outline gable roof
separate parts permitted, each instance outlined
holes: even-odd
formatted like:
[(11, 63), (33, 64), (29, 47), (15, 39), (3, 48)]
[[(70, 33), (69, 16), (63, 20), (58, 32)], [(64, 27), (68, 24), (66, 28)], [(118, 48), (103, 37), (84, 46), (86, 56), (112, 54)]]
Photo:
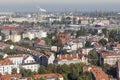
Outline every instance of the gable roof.
[(11, 61), (7, 58), (3, 59), (5, 60), (0, 60), (0, 65), (13, 65), (13, 62)]
[(92, 72), (92, 73), (94, 76), (96, 80), (110, 80), (109, 76), (100, 68), (96, 66), (84, 66), (83, 69), (83, 71), (88, 71)]

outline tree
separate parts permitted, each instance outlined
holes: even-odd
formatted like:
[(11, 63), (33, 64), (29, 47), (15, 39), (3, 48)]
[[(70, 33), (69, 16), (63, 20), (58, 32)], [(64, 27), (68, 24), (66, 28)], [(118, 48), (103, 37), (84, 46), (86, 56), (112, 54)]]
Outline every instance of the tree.
[(44, 78), (38, 78), (40, 79), (36, 79), (39, 80), (47, 80)]
[(31, 77), (35, 74), (29, 69), (21, 69), (20, 71), (20, 75), (21, 73), (23, 77)]
[(54, 79), (57, 80), (59, 80), (59, 78)]
[(80, 74), (78, 78), (78, 80), (91, 80), (92, 78), (91, 73), (87, 72), (83, 72), (85, 73)]
[(77, 79), (79, 75), (79, 71), (76, 67), (72, 67), (71, 69), (71, 73), (68, 74), (68, 79), (73, 80), (77, 80)]
[(73, 18), (73, 24), (76, 24), (76, 18)]
[(0, 56), (0, 60), (3, 60), (3, 56), (1, 54)]
[(2, 36), (2, 41), (5, 40), (5, 34), (1, 33), (0, 34), (1, 38)]
[(89, 34), (96, 35), (98, 31), (97, 29), (89, 29), (88, 32)]
[(91, 42), (90, 41), (86, 41), (85, 46), (86, 48), (90, 48), (91, 46)]
[(78, 22), (78, 24), (81, 24), (81, 19), (79, 19)]
[(89, 52), (87, 58), (88, 56), (88, 62), (92, 64), (93, 65), (98, 65), (98, 54), (97, 53), (94, 49)]
[(64, 64), (61, 66), (62, 73), (66, 74), (70, 73), (70, 67), (68, 65)]
[(12, 74), (17, 74), (17, 69), (15, 68), (12, 69)]
[(9, 31), (9, 35), (12, 35), (12, 31), (10, 29)]
[(38, 73), (41, 74), (46, 74), (47, 72), (47, 71), (44, 66), (40, 66), (38, 70)]
[(27, 37), (25, 37), (24, 40), (31, 40)]
[(15, 44), (11, 41), (13, 40), (8, 40), (4, 43), (11, 44)]
[(87, 33), (86, 29), (84, 27), (80, 27), (82, 28), (76, 32), (76, 38), (80, 37), (81, 36), (85, 36)]
[(102, 29), (102, 32), (105, 36), (107, 33), (107, 28), (103, 28), (105, 29)]
[(62, 50), (62, 54), (65, 55), (67, 54), (67, 50)]
[(107, 40), (105, 39), (101, 39), (101, 41), (100, 39), (98, 43), (104, 46), (107, 44)]
[(52, 41), (51, 39), (47, 37), (46, 39), (45, 37), (45, 42), (47, 45), (51, 45)]
[(57, 73), (57, 69), (55, 65), (51, 64), (50, 63), (47, 67), (47, 73)]

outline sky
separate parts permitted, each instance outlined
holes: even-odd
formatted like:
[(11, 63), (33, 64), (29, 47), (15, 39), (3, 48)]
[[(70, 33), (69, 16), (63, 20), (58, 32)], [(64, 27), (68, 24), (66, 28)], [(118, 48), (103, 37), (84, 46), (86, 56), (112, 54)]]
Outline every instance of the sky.
[(120, 11), (119, 6), (120, 8), (120, 0), (0, 0), (0, 11), (4, 11), (2, 12), (8, 11), (23, 12), (34, 12), (39, 11), (37, 7), (38, 6), (47, 10), (48, 11), (89, 11), (102, 10), (107, 11), (105, 10), (110, 11)]

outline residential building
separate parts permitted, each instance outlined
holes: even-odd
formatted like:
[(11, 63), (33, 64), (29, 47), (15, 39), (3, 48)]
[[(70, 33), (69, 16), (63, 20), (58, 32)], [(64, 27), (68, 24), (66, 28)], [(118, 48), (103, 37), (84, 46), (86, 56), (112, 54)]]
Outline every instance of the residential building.
[(92, 74), (92, 80), (111, 80), (109, 76), (99, 67), (95, 66), (84, 66), (83, 68), (83, 72), (91, 72)]
[(12, 42), (19, 42), (21, 39), (21, 35), (16, 34), (12, 34), (11, 36), (10, 34), (10, 40), (12, 40)]
[(118, 60), (120, 60), (120, 53), (117, 53), (109, 51), (103, 51), (99, 52), (100, 57), (100, 61), (99, 59), (101, 65), (105, 64), (114, 65), (115, 65)]
[(40, 61), (41, 65), (47, 66), (49, 64), (53, 64), (53, 63), (55, 59), (54, 53), (48, 53), (44, 55), (43, 54), (40, 58)]
[(77, 54), (73, 53), (75, 54), (71, 54), (61, 55), (57, 55), (57, 57), (54, 62), (55, 65), (60, 65), (67, 64), (68, 65), (72, 63), (81, 63), (79, 62), (87, 63), (87, 57), (85, 55), (79, 54)]
[(14, 65), (19, 65), (23, 63), (23, 60), (25, 56), (28, 56), (23, 54), (22, 54), (19, 54), (15, 55), (7, 55), (6, 57), (13, 62)]
[(87, 55), (88, 55), (88, 53), (92, 50), (94, 49), (92, 48), (82, 48), (82, 54)]
[(24, 58), (23, 62), (20, 66), (20, 68), (29, 69), (34, 72), (37, 72), (40, 66), (41, 65), (37, 64), (32, 56), (28, 56)]
[(3, 60), (0, 60), (0, 74), (4, 75), (5, 74), (11, 74), (12, 73), (12, 69), (15, 68), (17, 69), (17, 73), (19, 73), (19, 69), (17, 65), (14, 65), (12, 61), (11, 61), (7, 58)]
[(38, 72), (38, 70), (40, 66), (39, 64), (33, 63), (25, 63), (21, 65), (20, 64), (20, 68), (29, 69), (33, 72)]
[(33, 57), (29, 55), (30, 56), (26, 56), (23, 61), (23, 64), (30, 63), (35, 63), (35, 61)]
[(59, 33), (55, 36), (57, 36), (58, 42), (60, 44), (65, 44), (70, 38), (71, 37), (67, 34)]
[(32, 31), (32, 32), (34, 35), (34, 37), (40, 38), (44, 38), (47, 37), (47, 32), (42, 30), (35, 30), (37, 31)]
[(25, 38), (29, 38), (31, 40), (35, 38), (34, 34), (31, 32), (25, 32), (27, 33), (23, 33), (22, 37)]
[(65, 49), (69, 52), (77, 50), (78, 48), (82, 48), (83, 46), (83, 41), (80, 39), (72, 39), (66, 42), (68, 43), (65, 45), (64, 45), (63, 49)]

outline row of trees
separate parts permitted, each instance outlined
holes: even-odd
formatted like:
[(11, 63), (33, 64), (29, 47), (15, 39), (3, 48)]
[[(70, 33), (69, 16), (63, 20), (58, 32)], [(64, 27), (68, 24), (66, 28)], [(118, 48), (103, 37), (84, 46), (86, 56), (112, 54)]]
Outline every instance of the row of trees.
[[(74, 64), (66, 65), (67, 64), (55, 66), (55, 65), (50, 64), (46, 67), (42, 66), (41, 65), (38, 71), (38, 73), (36, 72), (32, 72), (31, 70), (27, 69), (21, 69), (20, 71), (20, 75), (21, 73), (23, 77), (33, 77), (34, 74), (42, 74), (54, 73), (58, 73), (63, 75), (64, 79), (65, 80), (90, 80), (91, 78), (91, 74), (87, 72), (85, 72), (83, 73), (82, 69), (85, 64), (83, 63), (78, 63)], [(15, 74), (16, 72), (17, 74), (16, 69), (13, 69), (12, 73)], [(43, 78), (39, 78), (41, 79), (37, 79), (40, 80), (45, 80)], [(58, 80), (57, 78), (56, 80)]]

